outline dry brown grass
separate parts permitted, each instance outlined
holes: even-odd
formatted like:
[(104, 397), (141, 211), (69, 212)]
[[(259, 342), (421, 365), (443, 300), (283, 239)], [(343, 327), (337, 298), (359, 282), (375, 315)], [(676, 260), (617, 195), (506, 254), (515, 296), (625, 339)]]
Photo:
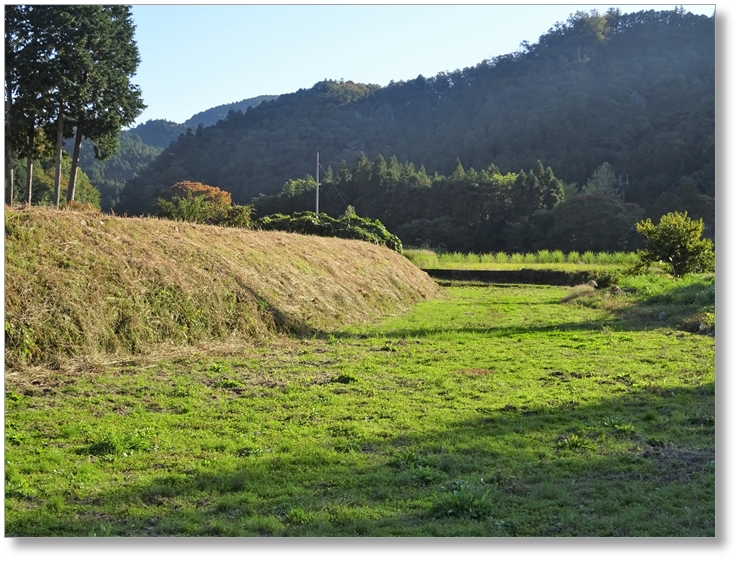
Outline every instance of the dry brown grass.
[(595, 289), (593, 286), (586, 284), (581, 284), (573, 287), (569, 292), (562, 300), (563, 303), (569, 302), (583, 297), (584, 296), (590, 296), (595, 293)]
[(359, 241), (217, 227), (146, 218), (125, 218), (91, 212), (59, 211), (38, 208), (6, 210), (5, 271), (6, 367), (24, 364), (56, 364), (73, 357), (137, 355), (154, 347), (163, 349), (212, 341), (255, 341), (279, 331), (305, 335), (401, 313), (420, 300), (439, 296), (438, 285), (401, 255), (386, 248)]

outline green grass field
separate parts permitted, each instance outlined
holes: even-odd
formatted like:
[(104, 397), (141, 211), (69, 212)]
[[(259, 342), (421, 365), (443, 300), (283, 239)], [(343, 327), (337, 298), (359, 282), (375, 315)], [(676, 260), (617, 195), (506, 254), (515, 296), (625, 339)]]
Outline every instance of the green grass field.
[(6, 378), (5, 536), (713, 536), (715, 531), (714, 338), (689, 331), (700, 321), (713, 323), (713, 280), (693, 275), (681, 280), (630, 279), (631, 293), (536, 286), (446, 287), (445, 298), (419, 304), (411, 313), (378, 325), (333, 332), (310, 340), (276, 337), (267, 344), (116, 364), (80, 363), (76, 371), (31, 370)]
[[(436, 252), (426, 249), (406, 249), (403, 254), (419, 268), (428, 269), (505, 270), (519, 270), (523, 268), (536, 269), (546, 269), (567, 271), (624, 269), (635, 265), (639, 259), (636, 253), (616, 252), (612, 253), (587, 251), (583, 253), (542, 250), (531, 253), (518, 253), (508, 254), (503, 252), (484, 254), (453, 252)], [(660, 269), (654, 266), (655, 273)]]

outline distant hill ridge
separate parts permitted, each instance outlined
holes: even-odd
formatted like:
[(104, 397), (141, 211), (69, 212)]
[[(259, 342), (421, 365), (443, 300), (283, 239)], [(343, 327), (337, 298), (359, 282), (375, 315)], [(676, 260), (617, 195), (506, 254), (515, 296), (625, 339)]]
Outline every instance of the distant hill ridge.
[(177, 123), (163, 119), (152, 119), (128, 130), (129, 133), (138, 135), (145, 144), (160, 148), (165, 148), (181, 134), (186, 133), (189, 128), (196, 129), (199, 125), (206, 126), (213, 126), (220, 120), (225, 119), (230, 111), (245, 111), (251, 107), (256, 107), (264, 101), (268, 101), (278, 97), (273, 95), (264, 95), (235, 102), (221, 105), (199, 112), (183, 123)]

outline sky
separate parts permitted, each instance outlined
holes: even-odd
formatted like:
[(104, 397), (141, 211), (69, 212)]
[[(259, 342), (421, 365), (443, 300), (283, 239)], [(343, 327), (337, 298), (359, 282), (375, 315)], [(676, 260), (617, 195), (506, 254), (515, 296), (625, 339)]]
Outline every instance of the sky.
[[(575, 11), (596, 9), (603, 13), (612, 6), (626, 13), (648, 9), (674, 9), (675, 4), (627, 5), (600, 4), (460, 5), (423, 4), (385, 5), (331, 4), (294, 4), (287, 5), (268, 4), (252, 5), (214, 5), (180, 4), (132, 5), (141, 62), (132, 82), (140, 87), (147, 107), (133, 126), (155, 118), (180, 123), (209, 108), (261, 95), (279, 95), (311, 87), (323, 79), (348, 80), (385, 86), (391, 81), (408, 80), (477, 65), (483, 60), (518, 50), (522, 41), (535, 42), (557, 22), (565, 22)], [(686, 5), (684, 9), (697, 14), (712, 15), (716, 4)]]

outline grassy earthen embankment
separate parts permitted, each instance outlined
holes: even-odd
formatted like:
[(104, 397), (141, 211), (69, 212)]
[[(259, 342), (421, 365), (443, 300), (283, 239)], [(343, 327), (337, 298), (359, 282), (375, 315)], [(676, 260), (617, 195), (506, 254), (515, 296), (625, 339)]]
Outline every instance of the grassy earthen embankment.
[(54, 363), (72, 357), (141, 353), (163, 345), (189, 345), (204, 341), (238, 338), (251, 341), (279, 332), (307, 335), (345, 325), (362, 323), (404, 311), (420, 300), (439, 295), (437, 284), (400, 254), (365, 242), (199, 225), (148, 218), (123, 218), (104, 214), (40, 209), (22, 210), (5, 208), (5, 290), (6, 368), (28, 364)]

